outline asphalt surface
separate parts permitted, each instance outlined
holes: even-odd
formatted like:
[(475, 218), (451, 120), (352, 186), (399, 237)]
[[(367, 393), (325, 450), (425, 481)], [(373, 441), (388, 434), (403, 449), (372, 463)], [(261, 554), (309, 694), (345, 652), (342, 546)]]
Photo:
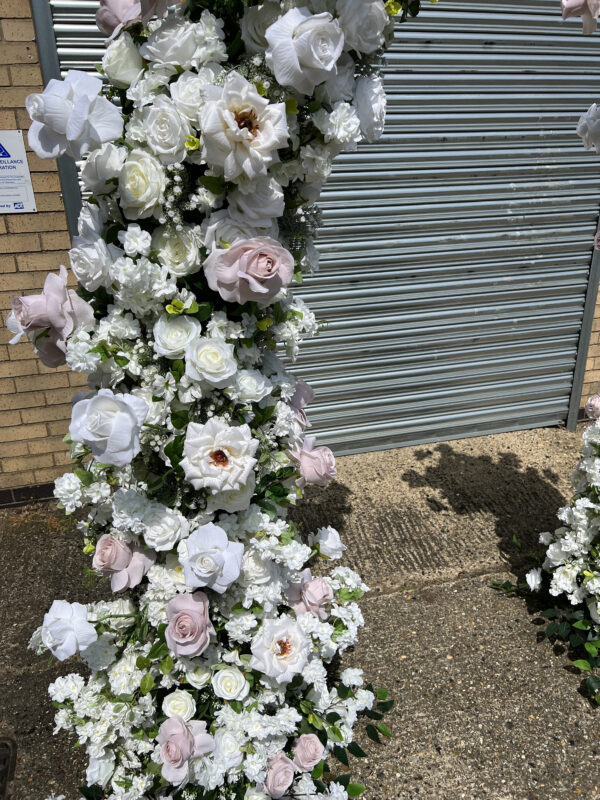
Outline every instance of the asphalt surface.
[[(366, 626), (356, 650), (345, 657), (343, 666), (361, 666), (376, 686), (387, 688), (397, 704), (386, 720), (395, 738), (378, 746), (359, 733), (369, 758), (351, 761), (352, 779), (367, 783), (367, 800), (414, 800), (419, 798), (482, 800), (565, 800), (600, 797), (600, 714), (581, 693), (582, 675), (570, 666), (566, 655), (542, 637), (535, 602), (505, 595), (491, 588), (492, 580), (514, 579), (525, 572), (538, 549), (538, 532), (555, 526), (555, 512), (570, 494), (570, 475), (580, 452), (581, 436), (558, 429), (544, 429), (340, 458), (338, 481), (325, 490), (311, 491), (299, 514), (309, 528), (331, 523), (340, 530), (348, 547), (345, 563), (361, 572), (372, 591), (362, 600)], [(78, 535), (50, 505), (0, 511), (0, 560), (3, 600), (0, 606), (0, 731), (12, 734), (18, 742), (17, 774), (11, 788), (11, 800), (43, 800), (52, 791), (80, 800), (76, 788), (84, 776), (84, 759), (64, 735), (52, 736), (52, 711), (45, 687), (60, 672), (73, 671), (73, 663), (55, 666), (25, 650), (28, 638), (55, 597), (84, 601), (93, 597), (79, 579), (87, 560), (81, 553)]]

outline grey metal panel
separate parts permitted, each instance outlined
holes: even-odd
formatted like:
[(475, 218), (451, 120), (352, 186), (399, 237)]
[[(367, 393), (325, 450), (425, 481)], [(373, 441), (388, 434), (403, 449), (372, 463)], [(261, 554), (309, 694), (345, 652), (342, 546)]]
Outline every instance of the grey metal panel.
[[(594, 235), (598, 219), (599, 160), (583, 150), (573, 131), (580, 113), (595, 99), (600, 71), (597, 37), (581, 37), (579, 21), (560, 22), (556, 0), (506, 0), (482, 4), (471, 0), (446, 0), (435, 7), (425, 3), (420, 17), (399, 27), (396, 43), (387, 59), (386, 82), (390, 100), (386, 131), (381, 141), (340, 157), (322, 200), (321, 270), (305, 281), (300, 293), (328, 325), (318, 338), (305, 344), (295, 370), (313, 383), (318, 395), (311, 412), (315, 432), (339, 453), (351, 452), (564, 422), (578, 400), (587, 335), (581, 335), (585, 312), (587, 329), (600, 265), (594, 258), (594, 274), (589, 279)], [(92, 23), (97, 1), (51, 0), (61, 70), (92, 67), (103, 55), (103, 38)]]

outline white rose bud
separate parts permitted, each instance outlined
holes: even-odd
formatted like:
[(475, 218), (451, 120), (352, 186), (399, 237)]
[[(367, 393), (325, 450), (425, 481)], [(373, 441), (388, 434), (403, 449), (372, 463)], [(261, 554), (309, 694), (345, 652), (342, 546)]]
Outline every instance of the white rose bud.
[(158, 354), (170, 359), (178, 359), (183, 357), (186, 348), (201, 335), (201, 325), (199, 321), (187, 315), (172, 315), (162, 314), (153, 326), (154, 349)]
[(140, 55), (137, 47), (129, 33), (125, 32), (109, 45), (102, 60), (102, 67), (112, 84), (119, 88), (128, 88), (136, 79), (144, 67), (144, 62)]
[(186, 670), (186, 681), (195, 688), (199, 689), (203, 688), (209, 684), (211, 679), (212, 673), (211, 669), (203, 664), (195, 664)]
[(187, 346), (185, 353), (186, 368), (184, 373), (194, 381), (205, 381), (216, 388), (223, 388), (232, 383), (237, 370), (237, 362), (235, 358), (233, 346), (222, 339), (201, 337), (195, 340)]
[(215, 695), (226, 700), (242, 700), (248, 695), (249, 689), (249, 684), (241, 671), (236, 666), (229, 666), (214, 672), (211, 682)]
[(372, 53), (382, 47), (385, 42), (384, 32), (389, 23), (390, 18), (386, 10), (383, 0), (342, 0), (337, 0), (336, 10), (339, 16), (339, 22), (344, 32), (346, 48), (354, 50), (360, 53)]
[(155, 229), (152, 235), (152, 248), (158, 252), (158, 260), (168, 268), (171, 274), (180, 277), (196, 272), (201, 269), (200, 252), (201, 241), (199, 234), (200, 229), (185, 225), (181, 231), (169, 229), (162, 226)]
[(196, 704), (191, 694), (183, 690), (175, 690), (164, 698), (162, 706), (163, 713), (168, 717), (180, 716), (186, 723), (193, 718), (196, 711)]
[(116, 188), (108, 184), (109, 180), (118, 178), (122, 166), (127, 156), (127, 149), (123, 147), (117, 147), (111, 143), (105, 143), (98, 149), (93, 151), (88, 155), (81, 172), (81, 178), (85, 189), (94, 194), (104, 193)]
[(152, 154), (140, 149), (134, 149), (130, 153), (120, 172), (118, 188), (121, 207), (125, 216), (130, 219), (138, 219), (158, 215), (161, 209), (166, 182), (165, 175), (160, 162)]

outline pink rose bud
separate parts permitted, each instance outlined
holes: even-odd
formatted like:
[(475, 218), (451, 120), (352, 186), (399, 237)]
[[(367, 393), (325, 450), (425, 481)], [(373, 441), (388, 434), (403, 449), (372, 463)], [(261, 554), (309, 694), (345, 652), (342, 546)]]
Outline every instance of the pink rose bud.
[(215, 746), (213, 737), (206, 733), (206, 722), (191, 721), (187, 723), (179, 716), (174, 716), (164, 721), (160, 727), (157, 739), (163, 763), (161, 772), (164, 779), (174, 785), (179, 785), (189, 778), (189, 759), (203, 756), (213, 751)]
[(192, 657), (199, 655), (206, 650), (210, 641), (210, 635), (215, 633), (208, 612), (209, 606), (208, 597), (202, 592), (198, 591), (191, 594), (179, 594), (168, 603), (166, 611), (169, 622), (165, 634), (166, 643), (174, 655)]
[(324, 752), (324, 746), (315, 734), (303, 734), (295, 741), (293, 763), (301, 772), (309, 772), (322, 760)]
[(587, 417), (591, 419), (600, 419), (600, 394), (595, 394), (588, 399), (585, 405), (584, 410)]
[(314, 447), (316, 441), (315, 437), (306, 437), (303, 444), (302, 448), (291, 452), (291, 456), (297, 461), (301, 477), (297, 482), (300, 488), (307, 483), (325, 487), (337, 474), (334, 455), (328, 447)]
[(117, 592), (132, 588), (139, 584), (155, 560), (155, 554), (151, 551), (144, 550), (137, 546), (130, 547), (109, 534), (105, 534), (98, 540), (92, 563), (94, 568), (103, 574), (111, 576), (111, 587), (113, 592)]
[(102, 32), (108, 36), (118, 33), (117, 28), (120, 30), (125, 23), (141, 19), (141, 4), (135, 0), (100, 0), (100, 7), (96, 13), (96, 22), (97, 26)]
[(269, 761), (269, 766), (264, 785), (265, 790), (271, 798), (277, 800), (285, 794), (293, 782), (295, 769), (294, 763), (281, 751)]
[(204, 262), (204, 270), (209, 287), (220, 294), (224, 300), (242, 304), (252, 300), (265, 307), (280, 290), (291, 282), (294, 270), (294, 260), (292, 255), (276, 241), (268, 237), (257, 237), (235, 241), (227, 250), (215, 249)]
[(297, 409), (303, 409), (314, 400), (315, 395), (314, 391), (310, 385), (303, 381), (301, 380), (296, 382), (294, 395), (292, 397), (290, 401), (291, 406)]
[(563, 20), (573, 16), (582, 18), (583, 31), (584, 35), (589, 35), (593, 34), (597, 26), (597, 20), (600, 13), (600, 0), (561, 0)]
[(291, 608), (298, 614), (311, 613), (323, 620), (327, 619), (329, 615), (328, 607), (334, 596), (333, 590), (328, 582), (322, 578), (313, 578), (310, 569), (306, 568), (300, 574), (300, 583), (290, 584), (286, 591), (286, 599)]

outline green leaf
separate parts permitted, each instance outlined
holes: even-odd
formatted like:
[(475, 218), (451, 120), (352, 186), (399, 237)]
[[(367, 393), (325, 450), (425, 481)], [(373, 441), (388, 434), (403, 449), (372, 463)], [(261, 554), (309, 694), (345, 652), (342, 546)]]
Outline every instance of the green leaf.
[(598, 649), (595, 645), (590, 642), (585, 642), (584, 645), (585, 650), (592, 656), (596, 656), (597, 655)]
[(151, 666), (151, 662), (149, 658), (142, 656), (138, 656), (136, 660), (136, 665), (139, 670), (147, 670)]
[(328, 736), (332, 741), (341, 742), (343, 741), (343, 736), (340, 730), (337, 726), (333, 725), (328, 728)]
[(118, 355), (114, 355), (113, 358), (114, 362), (119, 366), (123, 368), (127, 366), (129, 364), (130, 360), (130, 359), (125, 356)]
[(571, 626), (570, 623), (565, 621), (565, 622), (560, 623), (558, 631), (558, 635), (563, 639), (567, 639), (570, 633)]
[(540, 616), (549, 619), (555, 618), (560, 616), (561, 612), (555, 608), (547, 609), (541, 612), (540, 611)]
[(370, 718), (370, 719), (377, 720), (377, 721), (383, 719), (383, 714), (373, 710), (367, 710), (366, 712), (366, 716)]
[(237, 713), (239, 714), (242, 712), (243, 708), (243, 704), (241, 701), (237, 700), (233, 700), (229, 702), (230, 707)]
[(174, 664), (172, 657), (168, 654), (160, 663), (160, 669), (163, 674), (167, 675), (173, 670)]
[(329, 712), (326, 716), (326, 721), (330, 723), (330, 724), (334, 724), (341, 719), (340, 715), (336, 712)]
[(370, 724), (366, 726), (366, 732), (368, 737), (373, 741), (377, 743), (381, 742), (377, 729), (372, 725)]
[(85, 469), (76, 467), (72, 470), (75, 475), (84, 486), (89, 486), (93, 483), (95, 479), (92, 473)]
[(377, 709), (383, 713), (386, 713), (390, 711), (394, 704), (394, 700), (392, 699), (383, 702), (377, 703)]
[(221, 176), (212, 176), (204, 175), (199, 178), (200, 184), (209, 191), (217, 195), (222, 195), (225, 191), (225, 179)]
[(545, 635), (547, 638), (551, 638), (552, 636), (556, 634), (559, 628), (559, 624), (555, 622), (553, 622), (548, 624), (545, 630)]
[(101, 787), (97, 786), (80, 786), (79, 791), (85, 800), (102, 800), (104, 793)]
[(573, 628), (580, 630), (588, 630), (592, 627), (592, 623), (588, 620), (586, 619), (582, 619), (573, 624)]
[[(202, 302), (197, 305), (197, 310), (192, 314), (195, 318), (202, 322), (207, 320), (211, 317), (213, 310), (213, 305), (209, 302)], [(186, 313), (191, 314), (189, 311)]]
[(362, 784), (358, 784), (350, 783), (346, 788), (349, 797), (357, 797), (364, 792), (366, 787)]
[(387, 699), (388, 695), (388, 690), (386, 689), (380, 689), (375, 692), (377, 700), (384, 701)]
[(146, 673), (143, 677), (140, 684), (140, 690), (142, 695), (146, 695), (151, 691), (155, 684), (154, 678), (150, 673)]
[(178, 466), (182, 458), (185, 438), (184, 436), (177, 436), (165, 446), (164, 451), (170, 460), (173, 467)]
[(182, 409), (171, 412), (171, 420), (174, 427), (179, 430), (185, 428), (189, 421), (189, 411)]
[(586, 680), (586, 686), (592, 695), (600, 689), (600, 677), (594, 675), (590, 675)]
[(589, 661), (584, 659), (579, 659), (572, 662), (574, 666), (582, 670), (586, 671), (590, 671), (591, 667)]
[(154, 642), (148, 654), (148, 659), (155, 660), (162, 659), (169, 654), (168, 646), (164, 640), (160, 641), (160, 640)]
[(347, 750), (354, 756), (358, 758), (363, 758), (367, 757), (367, 753), (360, 747), (357, 742), (354, 741), (347, 745)]
[(337, 745), (333, 747), (333, 754), (344, 766), (349, 767), (349, 760), (345, 749)]
[(185, 371), (185, 362), (181, 359), (177, 359), (172, 362), (171, 370), (171, 374), (172, 374), (176, 381), (179, 381), (183, 375)]
[(324, 760), (318, 763), (313, 769), (311, 775), (313, 779), (318, 779), (323, 775), (325, 764)]
[(286, 114), (293, 115), (297, 114), (299, 109), (298, 108), (298, 102), (297, 98), (293, 97), (287, 99), (285, 103), (286, 109)]
[(344, 787), (345, 788), (349, 785), (350, 781), (350, 775), (346, 773), (335, 778), (334, 781), (338, 783)]
[(389, 728), (383, 723), (379, 723), (377, 726), (378, 731), (388, 738), (393, 738), (393, 735)]
[(344, 684), (340, 684), (337, 688), (337, 692), (338, 696), (342, 699), (347, 699), (352, 693), (350, 689), (346, 686)]
[(322, 719), (317, 715), (312, 712), (308, 714), (308, 721), (311, 726), (318, 730), (322, 730), (324, 726)]

